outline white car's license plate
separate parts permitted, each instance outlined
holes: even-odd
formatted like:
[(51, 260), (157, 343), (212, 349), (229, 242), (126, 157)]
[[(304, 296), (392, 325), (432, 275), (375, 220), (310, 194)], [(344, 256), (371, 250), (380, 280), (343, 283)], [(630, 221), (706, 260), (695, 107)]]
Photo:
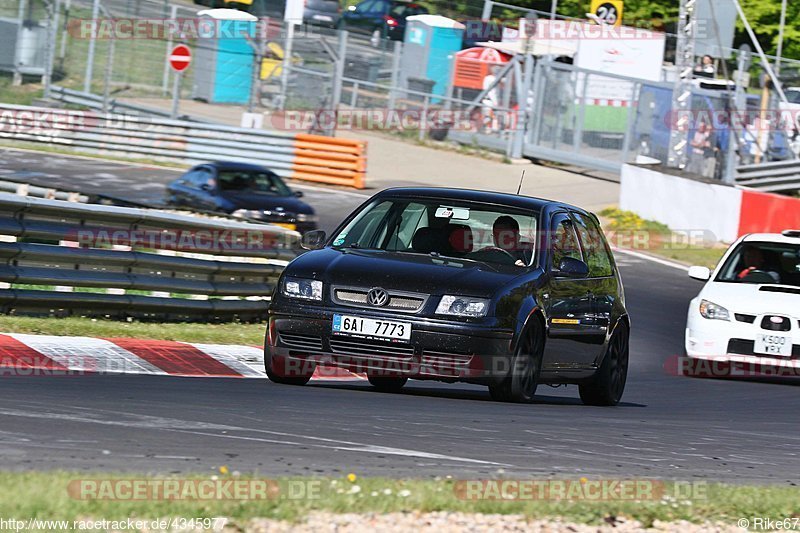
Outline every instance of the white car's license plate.
[(755, 339), (754, 352), (758, 354), (762, 354), (785, 357), (790, 357), (792, 353), (792, 341), (791, 337), (779, 335), (767, 334), (763, 334), (759, 333)]
[(315, 20), (328, 22), (332, 22), (332, 20), (333, 20), (331, 16), (314, 14), (312, 17)]
[(382, 320), (353, 316), (336, 314), (333, 318), (332, 329), (333, 333), (353, 335), (368, 337), (409, 341), (411, 337), (411, 331), (412, 327), (410, 323), (387, 320)]

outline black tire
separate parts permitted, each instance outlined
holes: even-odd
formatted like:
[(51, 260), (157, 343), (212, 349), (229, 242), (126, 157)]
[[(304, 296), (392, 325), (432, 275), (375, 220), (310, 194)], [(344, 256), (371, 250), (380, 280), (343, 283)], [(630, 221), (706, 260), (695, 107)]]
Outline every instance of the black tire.
[(580, 397), (584, 404), (595, 406), (613, 406), (618, 404), (623, 394), (626, 382), (629, 359), (629, 330), (626, 322), (620, 322), (613, 333), (601, 366), (592, 382), (579, 386)]
[(371, 385), (377, 389), (378, 391), (390, 393), (397, 393), (404, 387), (408, 380), (408, 378), (404, 377), (400, 378), (367, 376)]
[(274, 372), (271, 366), (272, 358), (268, 356), (265, 360), (265, 369), (268, 379), (274, 383), (278, 384), (300, 386), (307, 384), (310, 380), (313, 374), (313, 368), (308, 375), (293, 377), (282, 376)]
[(524, 333), (521, 337), (511, 361), (511, 373), (501, 381), (489, 385), (489, 390), (492, 400), (519, 403), (529, 403), (533, 402), (541, 371), (542, 359), (544, 347), (544, 328), (539, 318), (534, 318)]

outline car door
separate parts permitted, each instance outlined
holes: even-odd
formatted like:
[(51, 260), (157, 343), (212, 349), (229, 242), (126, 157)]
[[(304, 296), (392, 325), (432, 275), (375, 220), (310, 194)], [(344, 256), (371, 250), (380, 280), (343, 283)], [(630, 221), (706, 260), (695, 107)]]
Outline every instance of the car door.
[(548, 256), (547, 266), (550, 275), (548, 285), (542, 295), (542, 304), (546, 314), (548, 335), (543, 362), (543, 370), (578, 370), (590, 368), (596, 358), (597, 344), (597, 328), (594, 320), (593, 293), (595, 282), (589, 278), (573, 278), (559, 277), (559, 265), (565, 256), (584, 261), (574, 221), (568, 212), (563, 211), (552, 214), (548, 242)]
[(212, 168), (204, 166), (197, 168), (189, 174), (188, 185), (185, 191), (185, 205), (211, 211), (216, 210), (218, 206), (217, 195), (218, 193), (215, 172)]
[(587, 279), (592, 293), (592, 314), (586, 318), (586, 327), (594, 329), (587, 334), (594, 347), (594, 353), (595, 361), (599, 359), (603, 352), (605, 339), (612, 324), (613, 312), (618, 303), (620, 291), (618, 280), (615, 274), (615, 266), (612, 254), (603, 236), (598, 222), (592, 217), (582, 213), (572, 212), (584, 259), (589, 269), (589, 275)]

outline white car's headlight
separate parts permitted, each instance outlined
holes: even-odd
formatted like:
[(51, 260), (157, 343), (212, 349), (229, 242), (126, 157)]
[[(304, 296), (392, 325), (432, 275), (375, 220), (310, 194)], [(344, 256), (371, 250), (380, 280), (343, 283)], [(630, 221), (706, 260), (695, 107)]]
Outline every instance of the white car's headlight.
[(282, 290), (282, 294), (288, 297), (309, 300), (322, 301), (323, 283), (320, 281), (296, 278), (286, 278), (283, 283)]
[(299, 222), (318, 222), (319, 219), (317, 215), (312, 214), (308, 214), (300, 213), (296, 215), (296, 220)]
[(436, 314), (471, 317), (481, 317), (485, 316), (488, 310), (489, 300), (485, 299), (460, 297), (450, 295), (446, 295), (441, 298), (439, 305), (436, 310)]
[(712, 302), (705, 300), (701, 300), (699, 307), (700, 315), (707, 319), (723, 320), (730, 321), (730, 316), (729, 311), (725, 308)]

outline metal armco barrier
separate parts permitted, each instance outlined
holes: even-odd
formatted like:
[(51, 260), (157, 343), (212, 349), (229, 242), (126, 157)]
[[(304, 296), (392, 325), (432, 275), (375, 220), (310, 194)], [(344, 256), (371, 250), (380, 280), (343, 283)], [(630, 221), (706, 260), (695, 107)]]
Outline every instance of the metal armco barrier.
[(312, 135), (275, 132), (183, 121), (125, 115), (115, 115), (81, 111), (0, 104), (0, 138), (65, 146), (90, 152), (177, 161), (188, 165), (218, 160), (238, 161), (261, 164), (283, 177), (358, 188), (365, 188), (366, 160), (366, 142)]
[(68, 314), (91, 316), (128, 316), (208, 320), (253, 319), (265, 316), (269, 297), (285, 264), (299, 253), (299, 234), (276, 226), (204, 219), (143, 209), (93, 205), (25, 197), (0, 192), (0, 235), (5, 235), (0, 245), (0, 281), (9, 288), (0, 288), (0, 311), (7, 313)]
[(800, 189), (800, 159), (770, 162), (758, 164), (739, 166), (736, 172), (736, 184), (767, 192), (791, 191)]

